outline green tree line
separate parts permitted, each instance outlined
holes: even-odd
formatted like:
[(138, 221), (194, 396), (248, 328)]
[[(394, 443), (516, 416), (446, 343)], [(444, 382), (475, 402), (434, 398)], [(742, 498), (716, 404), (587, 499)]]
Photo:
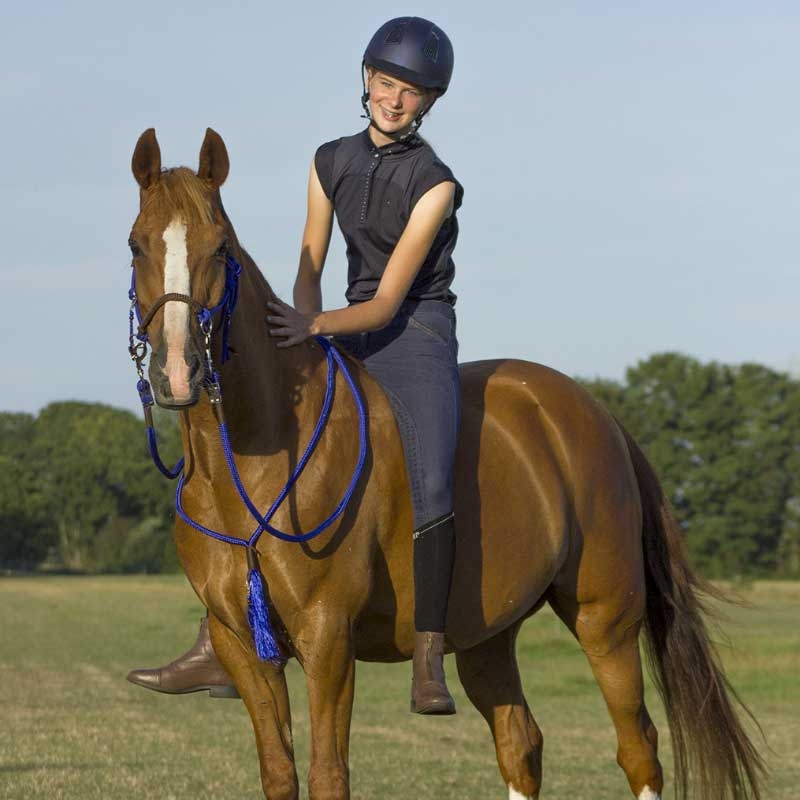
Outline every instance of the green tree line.
[[(79, 402), (53, 402), (36, 416), (20, 413), (0, 413), (0, 566), (9, 569), (47, 568), (83, 572), (157, 572), (178, 569), (172, 538), (174, 484), (163, 478), (150, 459), (142, 420), (133, 413), (104, 405)], [(170, 416), (160, 415), (159, 432), (164, 451), (175, 457), (180, 451), (179, 430)]]
[[(581, 381), (634, 435), (653, 463), (674, 506), (694, 565), (709, 577), (800, 575), (800, 381), (755, 363), (736, 366), (702, 362), (681, 354), (662, 352), (629, 369), (623, 382), (596, 380)], [(99, 404), (60, 401), (47, 406), (37, 415), (0, 412), (0, 567), (8, 569), (46, 568), (92, 572), (153, 572), (177, 569), (172, 536), (174, 484), (164, 479), (151, 462), (140, 416)], [(179, 455), (179, 430), (171, 416), (159, 416), (159, 435), (164, 453), (173, 460)]]
[(693, 564), (706, 575), (715, 578), (745, 575), (797, 576), (800, 572), (800, 383), (786, 374), (752, 363), (735, 366), (702, 362), (678, 353), (661, 353), (627, 370), (625, 382), (583, 381), (589, 390), (615, 415), (636, 438), (656, 468), (681, 525)]

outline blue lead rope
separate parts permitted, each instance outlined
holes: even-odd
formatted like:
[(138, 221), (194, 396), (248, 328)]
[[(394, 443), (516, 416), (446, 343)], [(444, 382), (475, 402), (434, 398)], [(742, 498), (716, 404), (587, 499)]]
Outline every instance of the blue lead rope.
[(183, 470), (185, 460), (182, 456), (173, 468), (169, 468), (163, 463), (158, 450), (157, 438), (152, 411), (154, 400), (149, 382), (141, 377), (137, 385), (144, 412), (148, 445), (152, 459), (161, 473), (170, 480), (176, 479)]

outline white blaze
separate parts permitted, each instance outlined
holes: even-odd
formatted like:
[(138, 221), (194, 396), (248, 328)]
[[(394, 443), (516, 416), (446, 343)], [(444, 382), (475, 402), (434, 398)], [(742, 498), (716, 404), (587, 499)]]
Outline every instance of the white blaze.
[[(186, 239), (186, 225), (179, 219), (171, 222), (164, 232), (162, 237), (166, 247), (164, 293), (177, 293), (189, 296), (190, 292), (190, 279), (188, 267), (188, 259)], [(168, 332), (180, 330), (184, 332), (188, 322), (189, 306), (180, 302), (170, 302), (165, 305), (165, 333), (169, 336)]]
[[(167, 345), (167, 359), (165, 371), (169, 379), (171, 391), (176, 400), (189, 396), (189, 369), (184, 357), (184, 348), (188, 327), (190, 307), (185, 302), (170, 301), (164, 305), (164, 335)], [(182, 220), (174, 219), (164, 231), (162, 238), (166, 245), (164, 283), (164, 294), (175, 293), (190, 296), (190, 279), (186, 238), (186, 227)]]

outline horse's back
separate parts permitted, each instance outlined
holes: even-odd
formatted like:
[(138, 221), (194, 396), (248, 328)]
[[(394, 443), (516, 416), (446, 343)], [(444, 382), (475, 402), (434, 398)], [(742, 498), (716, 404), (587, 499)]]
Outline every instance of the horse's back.
[(455, 471), (456, 491), (457, 555), (447, 632), (456, 647), (468, 647), (532, 612), (556, 579), (573, 586), (578, 595), (578, 572), (586, 567), (583, 554), (620, 546), (640, 532), (638, 493), (625, 441), (612, 417), (574, 380), (543, 365), (517, 360), (469, 362), (461, 366), (462, 394), (462, 424)]

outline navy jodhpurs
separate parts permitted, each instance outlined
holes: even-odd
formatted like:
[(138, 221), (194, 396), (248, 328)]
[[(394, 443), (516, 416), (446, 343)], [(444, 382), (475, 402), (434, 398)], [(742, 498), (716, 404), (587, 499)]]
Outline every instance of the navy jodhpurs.
[(336, 336), (336, 342), (362, 361), (368, 372), (382, 385), (393, 407), (403, 443), (414, 515), (415, 531), (453, 511), (453, 471), (460, 416), (460, 386), (457, 362), (458, 347), (455, 312), (450, 303), (434, 300), (406, 300), (390, 324), (379, 331), (352, 336)]

